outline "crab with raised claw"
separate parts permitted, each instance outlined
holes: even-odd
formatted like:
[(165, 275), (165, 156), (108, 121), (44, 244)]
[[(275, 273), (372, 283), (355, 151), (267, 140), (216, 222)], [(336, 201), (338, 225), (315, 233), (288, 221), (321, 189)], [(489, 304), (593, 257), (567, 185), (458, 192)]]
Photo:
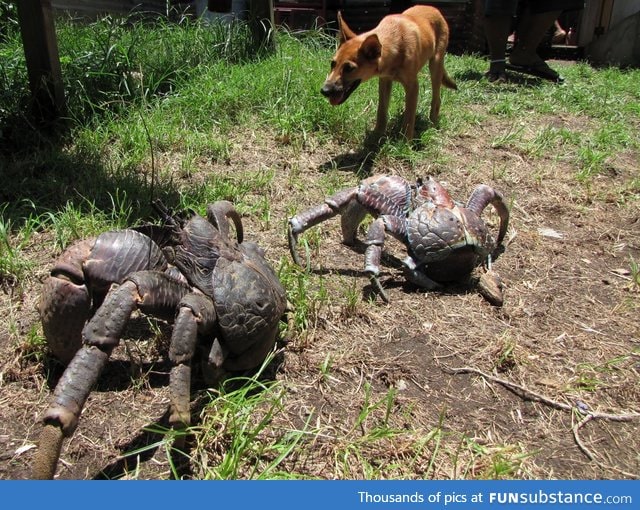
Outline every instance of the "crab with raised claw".
[[(289, 246), (292, 257), (298, 265), (302, 265), (297, 250), (298, 236), (311, 227), (340, 214), (343, 242), (348, 245), (354, 244), (358, 227), (368, 213), (375, 218), (369, 227), (366, 239), (365, 269), (383, 299), (388, 303), (389, 299), (378, 278), (386, 232), (405, 244), (408, 254), (403, 262), (406, 279), (424, 289), (432, 290), (440, 287), (442, 283), (467, 279), (476, 267), (483, 266), (486, 270), (479, 280), (478, 287), (483, 296), (494, 305), (501, 306), (503, 301), (501, 282), (491, 268), (491, 262), (508, 229), (509, 211), (502, 195), (488, 185), (480, 185), (475, 188), (465, 206), (455, 203), (442, 185), (430, 177), (424, 181), (419, 178), (414, 186), (401, 177), (393, 175), (375, 175), (364, 180), (356, 187), (343, 190), (325, 199), (324, 203), (301, 213), (289, 219), (288, 230)], [(495, 208), (500, 218), (498, 234), (495, 240), (481, 217), (484, 209), (490, 204)]]
[[(164, 225), (106, 232), (94, 238), (81, 241), (67, 249), (56, 262), (44, 287), (39, 307), (45, 337), (54, 356), (68, 365), (57, 385), (49, 408), (44, 415), (44, 424), (33, 468), (33, 478), (52, 478), (55, 472), (63, 441), (75, 431), (85, 401), (113, 350), (117, 346), (134, 310), (174, 323), (168, 352), (171, 365), (170, 382), (169, 424), (178, 429), (190, 424), (191, 363), (197, 350), (204, 351), (202, 363), (204, 379), (212, 385), (229, 372), (249, 370), (261, 365), (275, 345), (281, 320), (287, 308), (285, 292), (275, 273), (264, 257), (264, 251), (256, 244), (243, 241), (243, 230), (240, 216), (230, 202), (220, 201), (208, 206), (206, 219), (193, 213), (185, 217), (171, 215), (160, 202), (153, 203), (164, 219)], [(230, 236), (230, 220), (234, 223), (235, 237)]]

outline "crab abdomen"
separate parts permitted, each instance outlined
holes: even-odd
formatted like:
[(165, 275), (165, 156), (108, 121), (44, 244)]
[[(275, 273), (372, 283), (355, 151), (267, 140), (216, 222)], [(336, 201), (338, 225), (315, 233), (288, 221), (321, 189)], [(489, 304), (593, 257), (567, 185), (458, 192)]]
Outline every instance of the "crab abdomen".
[(380, 216), (385, 215), (392, 216), (405, 217), (410, 210), (412, 193), (411, 188), (405, 179), (399, 176), (393, 175), (377, 175), (366, 179), (360, 184), (357, 194), (357, 200), (361, 204), (371, 213), (375, 216)]
[[(111, 231), (100, 234), (92, 248), (89, 256), (82, 266), (93, 296), (101, 301), (112, 283), (119, 283), (129, 274), (143, 270), (158, 270), (163, 271), (167, 265), (163, 254), (157, 244), (147, 236), (135, 230), (127, 229), (123, 230)], [(93, 306), (101, 304), (97, 302)]]
[(112, 283), (120, 283), (127, 275), (142, 269), (156, 269), (163, 270), (167, 265), (160, 249), (149, 237), (134, 230), (104, 232), (96, 238), (83, 240), (69, 247), (58, 259), (44, 285), (39, 305), (39, 311), (46, 341), (54, 356), (64, 363), (68, 363), (82, 344), (82, 328), (92, 313), (101, 303)]

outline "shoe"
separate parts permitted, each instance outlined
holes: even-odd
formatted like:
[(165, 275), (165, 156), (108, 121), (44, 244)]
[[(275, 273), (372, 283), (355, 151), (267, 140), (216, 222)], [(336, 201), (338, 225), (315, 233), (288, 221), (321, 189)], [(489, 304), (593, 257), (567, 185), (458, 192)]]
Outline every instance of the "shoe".
[(541, 59), (529, 64), (520, 64), (514, 63), (512, 59), (506, 65), (506, 69), (530, 75), (554, 82), (555, 83), (563, 83), (564, 79), (560, 74), (547, 65), (545, 61)]
[(509, 55), (509, 61), (506, 65), (507, 69), (518, 72), (531, 75), (537, 77), (557, 83), (561, 83), (565, 80), (541, 58), (537, 54), (526, 51), (521, 48), (517, 48)]
[(508, 80), (507, 76), (505, 72), (493, 72), (489, 71), (485, 73), (485, 76), (490, 83), (494, 83), (498, 84), (502, 83), (506, 83)]

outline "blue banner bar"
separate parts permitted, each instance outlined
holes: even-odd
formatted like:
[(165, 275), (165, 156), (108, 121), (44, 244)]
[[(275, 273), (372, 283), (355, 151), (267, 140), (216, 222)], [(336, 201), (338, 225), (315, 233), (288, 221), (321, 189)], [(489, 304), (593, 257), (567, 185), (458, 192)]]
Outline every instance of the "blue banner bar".
[(605, 507), (627, 509), (640, 509), (640, 481), (569, 481), (552, 481), (163, 481), (0, 481), (1, 507), (26, 509), (61, 508), (65, 510), (116, 510), (120, 508), (157, 509), (171, 508), (176, 510), (191, 509), (214, 510), (222, 508), (227, 510), (252, 509), (305, 510), (370, 509), (374, 508), (480, 510), (487, 508), (512, 509), (579, 509)]

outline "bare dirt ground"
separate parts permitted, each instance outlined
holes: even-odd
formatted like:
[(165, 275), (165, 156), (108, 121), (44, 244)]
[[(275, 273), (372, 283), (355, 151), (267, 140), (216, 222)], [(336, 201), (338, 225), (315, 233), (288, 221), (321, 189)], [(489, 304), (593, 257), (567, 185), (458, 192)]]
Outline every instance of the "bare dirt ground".
[[(312, 254), (313, 285), (324, 285), (330, 298), (309, 317), (310, 328), (306, 336), (289, 338), (274, 376), (285, 385), (284, 409), (274, 420), (275, 430), (311, 423), (317, 431), (282, 468), (319, 478), (368, 478), (371, 466), (387, 467), (387, 476), (449, 478), (631, 478), (640, 475), (638, 418), (622, 422), (619, 417), (640, 412), (640, 290), (630, 281), (630, 256), (640, 261), (640, 210), (638, 196), (626, 191), (638, 172), (639, 153), (611, 153), (606, 170), (587, 186), (576, 182), (576, 168), (555, 153), (533, 159), (514, 149), (493, 147), (491, 141), (511, 127), (491, 118), (444, 146), (447, 165), (378, 161), (370, 171), (397, 173), (409, 179), (428, 174), (436, 175), (458, 199), (465, 199), (478, 182), (497, 186), (513, 202), (507, 248), (494, 267), (505, 283), (504, 307), (492, 307), (469, 286), (452, 286), (441, 292), (423, 292), (403, 283), (401, 270), (388, 257), (382, 279), (391, 299), (390, 305), (373, 298), (360, 253), (341, 244), (337, 219), (322, 225), (320, 252)], [(86, 406), (77, 432), (63, 447), (59, 478), (89, 478), (122, 474), (121, 455), (155, 439), (142, 428), (161, 421), (167, 405), (168, 364), (161, 351), (162, 342), (147, 341), (143, 340), (118, 350)], [(45, 409), (60, 368), (50, 360), (37, 360), (24, 349), (26, 335), (39, 323), (34, 307), (53, 254), (43, 253), (35, 237), (30, 255), (42, 262), (22, 290), (8, 285), (0, 295), (0, 478), (27, 478), (39, 429), (38, 418)], [(249, 216), (244, 219), (247, 237), (268, 247), (267, 257), (277, 267), (288, 255), (284, 226), (291, 207), (296, 211), (321, 202), (327, 177), (355, 186), (362, 155), (334, 144), (306, 146), (300, 149), (282, 145), (274, 134), (262, 131), (236, 138), (228, 163), (201, 162), (199, 173), (189, 179), (205, 179), (213, 172), (230, 175), (274, 168), (276, 177), (267, 190), (256, 190), (256, 199), (268, 192), (272, 204), (269, 222)], [(371, 422), (353, 428), (368, 391), (370, 402), (383, 401), (391, 386), (397, 390), (391, 413), (392, 426), (404, 432), (391, 441), (360, 443), (358, 455), (349, 455), (345, 444), (366, 436)], [(139, 478), (166, 478), (169, 472), (165, 459), (141, 457)], [(582, 119), (562, 115), (552, 121), (570, 129), (580, 129)], [(432, 440), (419, 452), (415, 442), (437, 429), (441, 431), (439, 447)], [(390, 240), (387, 251), (401, 258), (402, 246)], [(577, 406), (597, 414), (585, 424)], [(539, 124), (526, 126), (532, 133), (551, 119), (540, 119)], [(348, 302), (351, 289), (359, 296), (355, 307)], [(171, 156), (159, 157), (160, 163), (171, 167)], [(319, 369), (329, 360), (329, 370)]]

